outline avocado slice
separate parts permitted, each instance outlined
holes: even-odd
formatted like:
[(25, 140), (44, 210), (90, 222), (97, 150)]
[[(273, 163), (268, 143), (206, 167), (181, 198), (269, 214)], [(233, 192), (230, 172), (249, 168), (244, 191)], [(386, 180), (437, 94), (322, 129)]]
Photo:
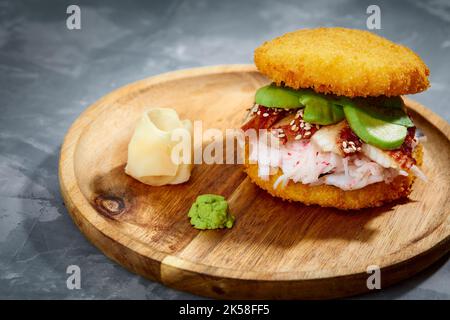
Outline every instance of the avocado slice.
[(345, 115), (342, 106), (335, 104), (332, 100), (316, 94), (307, 92), (298, 99), (302, 104), (306, 106), (304, 112), (303, 119), (310, 123), (322, 125), (328, 125), (333, 124), (339, 122), (344, 119)]
[(388, 108), (377, 106), (370, 106), (362, 104), (357, 106), (372, 117), (381, 120), (385, 121), (389, 123), (395, 124), (407, 127), (413, 127), (414, 124), (407, 114), (402, 109)]
[(346, 103), (343, 108), (347, 120), (351, 128), (360, 139), (367, 143), (385, 150), (391, 150), (399, 148), (403, 143), (407, 134), (407, 130), (406, 126), (388, 122), (378, 118), (375, 118), (364, 109), (352, 103)]
[(363, 98), (365, 102), (366, 101), (367, 101), (369, 105), (374, 105), (386, 108), (403, 109), (405, 108), (404, 102), (401, 96), (385, 97), (387, 96), (378, 96), (380, 97), (370, 98)]
[(284, 87), (280, 87), (273, 84), (262, 87), (257, 90), (255, 97), (255, 103), (266, 107), (283, 108), (287, 108), (291, 109), (303, 107), (299, 100), (300, 92), (296, 90)]
[(355, 104), (366, 113), (370, 115), (375, 118), (391, 123), (413, 128), (414, 124), (405, 111), (404, 103), (401, 97), (377, 97), (375, 98), (357, 98), (352, 101), (345, 99), (341, 100), (343, 104), (353, 103)]

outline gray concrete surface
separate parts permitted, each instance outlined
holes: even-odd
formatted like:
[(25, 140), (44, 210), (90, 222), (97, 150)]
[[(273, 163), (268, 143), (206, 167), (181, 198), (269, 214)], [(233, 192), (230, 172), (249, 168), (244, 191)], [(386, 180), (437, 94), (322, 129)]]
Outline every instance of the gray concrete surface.
[[(119, 1), (56, 1), (0, 1), (0, 298), (52, 299), (56, 298), (161, 299), (197, 298), (189, 294), (173, 290), (130, 273), (108, 259), (85, 239), (69, 218), (59, 192), (57, 173), (59, 150), (64, 134), (74, 120), (89, 104), (110, 91), (130, 82), (167, 71), (206, 65), (252, 62), (252, 50), (264, 40), (298, 28), (320, 26), (366, 27), (366, 7), (374, 3), (381, 7), (381, 29), (378, 33), (410, 47), (421, 55), (431, 69), (431, 89), (414, 97), (449, 121), (450, 55), (450, 1), (355, 1), (349, 0), (327, 1), (320, 0), (304, 1)], [(450, 299), (450, 265), (447, 257), (423, 273), (396, 286), (356, 298), (379, 299)], [(73, 3), (81, 6), (82, 30), (70, 31), (66, 28), (66, 6)], [(67, 290), (66, 285), (66, 267), (72, 264), (80, 265), (82, 272), (82, 290)]]

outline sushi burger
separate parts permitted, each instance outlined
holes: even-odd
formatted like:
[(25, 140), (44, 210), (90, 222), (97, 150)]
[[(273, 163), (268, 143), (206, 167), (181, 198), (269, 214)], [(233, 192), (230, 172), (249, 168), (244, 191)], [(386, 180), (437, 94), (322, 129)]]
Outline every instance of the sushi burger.
[(247, 152), (245, 170), (251, 181), (274, 196), (287, 200), (347, 210), (378, 206), (408, 196), (416, 176), (426, 179), (420, 168), (423, 149), (418, 137), (416, 127), (405, 106), (402, 95), (418, 93), (427, 89), (429, 85), (429, 70), (419, 56), (409, 49), (366, 31), (341, 28), (320, 28), (295, 31), (266, 42), (255, 50), (254, 59), (256, 66), (261, 73), (271, 79), (272, 83), (256, 90), (254, 105), (241, 129), (265, 129), (279, 140), (279, 156), (276, 163), (271, 162), (269, 170), (263, 167), (260, 154)]

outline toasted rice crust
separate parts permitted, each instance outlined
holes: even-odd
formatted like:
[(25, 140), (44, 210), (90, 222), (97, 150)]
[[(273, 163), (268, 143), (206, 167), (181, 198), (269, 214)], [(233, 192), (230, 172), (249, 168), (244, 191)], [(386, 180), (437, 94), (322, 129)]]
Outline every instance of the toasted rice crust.
[(256, 65), (260, 72), (279, 85), (283, 83), (287, 86), (295, 89), (304, 88), (313, 88), (316, 92), (329, 93), (351, 97), (380, 96), (378, 95), (394, 96), (417, 93), (426, 90), (429, 85), (429, 69), (417, 54), (411, 50), (367, 31), (342, 28), (319, 28), (315, 29), (304, 29), (288, 33), (265, 43), (255, 50), (254, 59)]

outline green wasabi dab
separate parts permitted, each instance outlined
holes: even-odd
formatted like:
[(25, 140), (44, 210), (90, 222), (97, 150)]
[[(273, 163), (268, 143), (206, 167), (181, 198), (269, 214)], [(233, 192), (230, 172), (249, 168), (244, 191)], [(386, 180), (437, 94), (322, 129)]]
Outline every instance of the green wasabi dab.
[(235, 219), (235, 217), (230, 214), (228, 208), (228, 204), (223, 196), (211, 194), (205, 194), (197, 197), (196, 201), (192, 205), (189, 211), (188, 215), (191, 225), (195, 228), (203, 230), (207, 229), (230, 228), (232, 227)]

